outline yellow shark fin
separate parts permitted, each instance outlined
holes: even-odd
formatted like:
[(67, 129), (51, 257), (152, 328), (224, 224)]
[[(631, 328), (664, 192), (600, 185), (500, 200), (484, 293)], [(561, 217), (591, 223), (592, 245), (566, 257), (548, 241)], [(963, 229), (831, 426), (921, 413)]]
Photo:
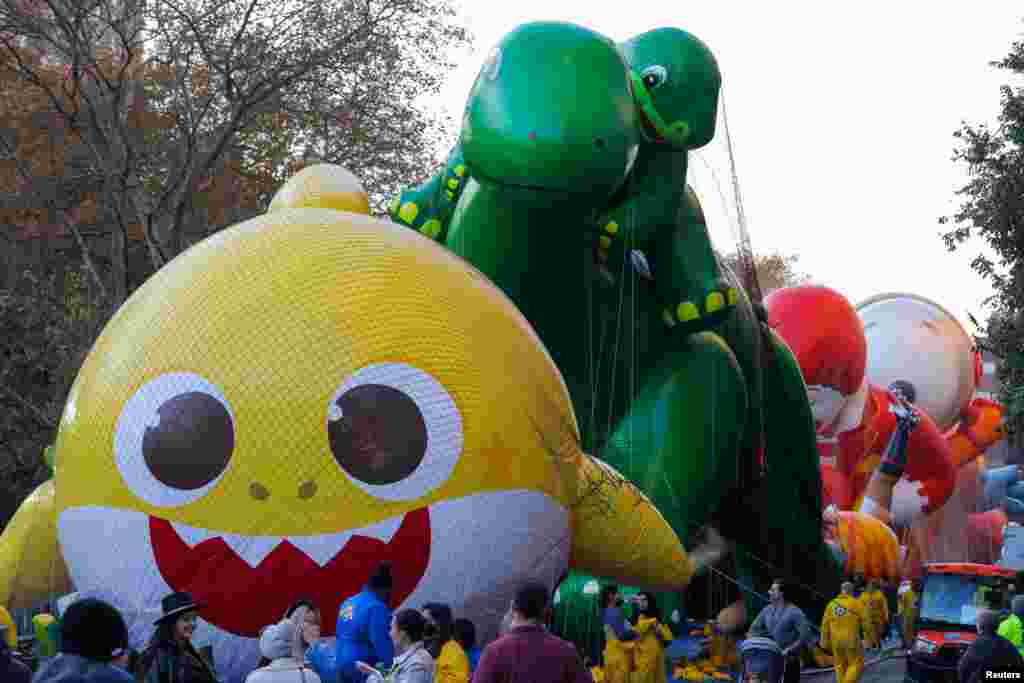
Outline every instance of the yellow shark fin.
[(573, 569), (630, 585), (658, 591), (684, 590), (694, 573), (695, 566), (674, 530), (646, 496), (634, 485), (608, 464), (580, 453), (571, 458), (579, 477), (572, 505), (572, 540), (570, 564)]
[(58, 544), (56, 520), (56, 493), (54, 480), (50, 479), (39, 486), (22, 503), (0, 537), (0, 604), (10, 609), (29, 607), (40, 602), (72, 591), (71, 582)]
[(368, 195), (355, 175), (343, 167), (335, 164), (315, 164), (306, 167), (288, 179), (276, 193), (268, 208), (268, 212), (286, 208), (326, 208), (367, 215), (370, 213)]

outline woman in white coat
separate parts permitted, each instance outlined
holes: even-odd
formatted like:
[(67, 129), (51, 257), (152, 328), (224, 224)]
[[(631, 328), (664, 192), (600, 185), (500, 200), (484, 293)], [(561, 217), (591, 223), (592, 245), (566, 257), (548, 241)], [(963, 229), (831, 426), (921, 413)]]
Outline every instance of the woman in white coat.
[(392, 619), (390, 634), (394, 647), (395, 654), (392, 666), (387, 673), (381, 673), (364, 662), (356, 662), (356, 669), (368, 675), (365, 683), (432, 683), (434, 671), (434, 660), (424, 647), (422, 643), (426, 620), (419, 611), (411, 609), (405, 609), (396, 613)]
[(319, 634), (308, 633), (312, 626), (307, 619), (308, 608), (304, 606), (295, 610), (290, 617), (266, 628), (261, 635), (259, 645), (261, 653), (270, 663), (251, 672), (246, 679), (246, 683), (322, 683), (321, 678), (305, 661), (305, 652), (310, 641), (315, 641)]

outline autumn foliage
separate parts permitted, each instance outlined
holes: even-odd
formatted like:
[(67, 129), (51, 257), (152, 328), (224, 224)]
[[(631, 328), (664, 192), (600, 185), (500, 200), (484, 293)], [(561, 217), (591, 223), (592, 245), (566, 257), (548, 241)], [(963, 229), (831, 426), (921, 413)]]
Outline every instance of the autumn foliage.
[[(13, 198), (0, 204), (0, 222), (18, 238), (61, 236), (66, 230), (66, 220), (95, 235), (112, 231), (114, 225), (103, 186), (106, 180), (91, 161), (87, 142), (91, 123), (88, 115), (99, 97), (110, 110), (122, 106), (127, 127), (141, 136), (142, 148), (153, 152), (138, 163), (143, 172), (138, 180), (147, 191), (157, 192), (161, 147), (172, 135), (179, 119), (165, 100), (172, 84), (186, 82), (201, 96), (206, 82), (202, 67), (196, 67), (188, 78), (181, 79), (172, 67), (153, 63), (143, 64), (123, 52), (99, 49), (92, 63), (75, 68), (48, 57), (42, 50), (9, 44), (0, 50), (0, 116), (7, 124), (1, 132), (12, 144), (6, 159), (0, 160), (0, 191)], [(225, 223), (227, 210), (243, 208), (257, 210), (260, 197), (272, 192), (274, 180), (267, 163), (244, 164), (241, 160), (228, 158), (212, 173), (196, 179), (190, 192), (194, 218), (214, 227)], [(130, 240), (142, 240), (142, 228), (136, 219), (126, 223)], [(114, 95), (123, 91), (120, 101)]]

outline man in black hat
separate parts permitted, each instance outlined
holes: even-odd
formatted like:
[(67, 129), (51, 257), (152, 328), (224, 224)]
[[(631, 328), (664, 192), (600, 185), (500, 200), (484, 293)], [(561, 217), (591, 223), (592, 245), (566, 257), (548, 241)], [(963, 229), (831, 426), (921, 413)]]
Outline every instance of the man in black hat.
[(46, 683), (53, 681), (73, 680), (85, 683), (132, 683), (133, 679), (128, 672), (113, 665), (114, 659), (128, 647), (128, 632), (124, 620), (118, 611), (106, 602), (94, 599), (83, 599), (72, 604), (62, 616), (60, 652), (56, 657), (44, 663), (33, 678), (34, 683)]
[(390, 635), (392, 612), (388, 605), (392, 588), (391, 563), (381, 563), (369, 580), (363, 591), (343, 602), (339, 611), (336, 630), (336, 662), (339, 673), (339, 683), (363, 683), (367, 676), (356, 669), (356, 662), (360, 661), (386, 668), (391, 666), (394, 654), (393, 645)]

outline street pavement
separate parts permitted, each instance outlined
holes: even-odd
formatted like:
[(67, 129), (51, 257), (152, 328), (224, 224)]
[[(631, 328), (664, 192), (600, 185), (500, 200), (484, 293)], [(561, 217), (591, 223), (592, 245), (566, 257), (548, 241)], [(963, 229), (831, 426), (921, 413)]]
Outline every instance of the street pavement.
[[(866, 660), (864, 671), (858, 683), (902, 683), (905, 670), (905, 656), (889, 656), (885, 658), (869, 655)], [(800, 678), (809, 683), (835, 683), (835, 675), (833, 670), (825, 671), (806, 671)]]

